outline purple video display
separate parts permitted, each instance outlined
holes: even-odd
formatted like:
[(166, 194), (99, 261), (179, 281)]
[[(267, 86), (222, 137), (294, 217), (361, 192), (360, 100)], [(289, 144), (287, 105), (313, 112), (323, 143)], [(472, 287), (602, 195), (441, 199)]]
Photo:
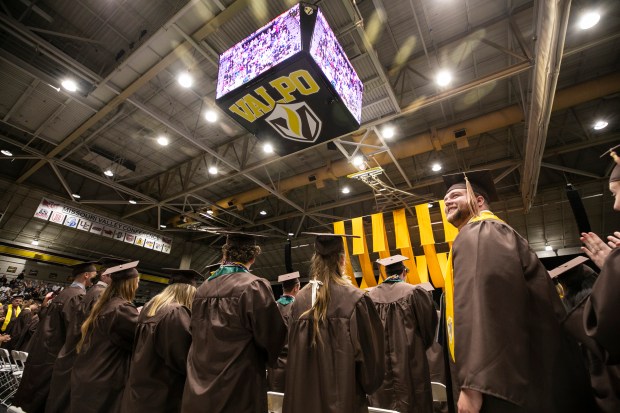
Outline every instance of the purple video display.
[(316, 23), (311, 43), (310, 54), (321, 69), (358, 123), (361, 123), (361, 116), (363, 93), (363, 84), (358, 76), (339, 43), (336, 37), (330, 28), (320, 8), (317, 15)]
[(222, 54), (220, 58), (216, 99), (245, 84), (289, 57), (301, 51), (301, 35), (299, 5), (296, 5)]

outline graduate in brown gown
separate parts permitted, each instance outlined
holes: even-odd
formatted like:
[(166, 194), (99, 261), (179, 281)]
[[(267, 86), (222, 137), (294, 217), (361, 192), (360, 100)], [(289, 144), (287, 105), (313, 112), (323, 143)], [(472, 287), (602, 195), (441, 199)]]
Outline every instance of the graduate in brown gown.
[(315, 251), (311, 261), (310, 275), (311, 281), (299, 293), (292, 307), (289, 329), (289, 343), (283, 413), (368, 413), (367, 395), (375, 392), (382, 383), (384, 376), (384, 336), (381, 321), (371, 300), (365, 292), (353, 286), (344, 274), (344, 247), (342, 235), (316, 234)]
[(593, 285), (597, 277), (596, 273), (589, 267), (583, 264), (588, 259), (584, 257), (578, 257), (549, 272), (550, 276), (557, 284), (568, 313), (563, 322), (563, 326), (580, 344), (582, 356), (590, 374), (592, 389), (599, 412), (606, 413), (615, 413), (620, 412), (620, 365), (606, 365), (604, 361), (604, 355), (594, 340), (586, 335), (583, 319), (583, 308), (588, 299)]
[[(45, 411), (47, 413), (68, 413), (70, 410), (71, 374), (74, 362), (77, 356), (76, 347), (81, 338), (81, 329), (83, 322), (87, 319), (87, 314), (84, 314), (85, 308), (85, 300), (89, 299), (88, 305), (92, 306), (93, 289), (98, 292), (103, 290), (95, 284), (90, 287), (79, 304), (77, 316), (75, 316), (67, 327), (67, 331), (65, 343), (61, 349), (55, 362), (50, 385), (50, 389)], [(96, 263), (106, 266), (99, 272), (104, 273), (106, 268), (126, 262), (128, 261), (104, 257)], [(103, 276), (109, 280), (109, 274)]]
[(226, 242), (222, 248), (224, 264), (198, 288), (192, 307), (191, 326), (192, 340), (187, 363), (187, 378), (183, 394), (182, 413), (204, 412), (215, 413), (267, 413), (267, 397), (266, 364), (274, 364), (285, 341), (286, 327), (276, 304), (269, 282), (250, 273), (250, 268), (261, 251), (254, 236), (238, 233), (229, 233)]
[(11, 338), (12, 346), (12, 350), (25, 351), (30, 341), (30, 339), (36, 330), (39, 320), (38, 314), (40, 310), (41, 302), (34, 301), (29, 307), (24, 309), (20, 315), (24, 319), (20, 322), (23, 323), (23, 327), (20, 327), (18, 335)]
[(106, 269), (105, 273), (111, 274), (112, 281), (95, 305), (82, 326), (82, 337), (77, 346), (78, 355), (74, 363), (71, 376), (71, 413), (115, 413), (120, 412), (123, 393), (128, 375), (132, 349), (138, 320), (138, 311), (132, 303), (139, 283), (139, 274), (136, 268), (138, 261)]
[[(592, 290), (591, 294), (584, 307), (584, 322), (587, 335), (593, 338), (604, 353), (606, 363), (611, 365), (620, 364), (620, 301), (619, 297), (620, 283), (620, 233), (615, 232), (613, 236), (608, 237), (609, 241), (607, 246), (595, 233), (583, 234), (581, 239), (585, 245), (582, 249), (596, 264), (601, 270)], [(620, 144), (607, 151), (604, 155), (610, 154), (616, 164), (610, 176), (609, 183), (609, 188), (614, 198), (614, 210), (620, 212), (620, 158), (617, 153), (620, 149)]]
[[(282, 284), (283, 292), (282, 296), (276, 301), (279, 309), (286, 324), (288, 327), (292, 304), (300, 289), (299, 272), (294, 272), (278, 276), (278, 281)], [(278, 358), (275, 366), (267, 368), (268, 390), (271, 391), (283, 393), (285, 384), (285, 373), (288, 350), (288, 342), (286, 342)]]
[(448, 190), (444, 199), (447, 220), (461, 230), (453, 244), (446, 280), (446, 313), (447, 347), (460, 390), (458, 402), (459, 412), (510, 412), (583, 413), (594, 409), (588, 377), (582, 362), (576, 342), (564, 332), (560, 323), (566, 313), (554, 286), (545, 268), (527, 242), (509, 226), (490, 211), (488, 202), (498, 200), (490, 171), (475, 171), (444, 176)]
[(2, 320), (0, 331), (4, 334), (9, 334), (11, 330), (11, 326), (19, 316), (22, 310), (23, 300), (23, 295), (19, 294), (16, 294), (11, 297), (11, 304), (8, 305), (6, 311)]
[(96, 268), (93, 261), (73, 266), (74, 282), (68, 287), (64, 289), (48, 304), (46, 309), (42, 311), (41, 319), (35, 334), (36, 339), (32, 342), (20, 385), (12, 403), (29, 413), (37, 413), (44, 412), (50, 388), (50, 383), (56, 358), (70, 335), (69, 328), (77, 314), (80, 302), (86, 291), (86, 287), (90, 285), (90, 279), (96, 275)]
[(408, 270), (402, 262), (409, 259), (401, 255), (397, 255), (376, 261), (385, 267), (387, 279), (368, 293), (376, 308), (383, 325), (385, 333), (385, 375), (382, 386), (370, 396), (370, 405), (378, 408), (394, 410), (400, 413), (431, 413), (433, 406), (429, 368), (426, 350), (433, 344), (437, 323), (437, 314), (429, 291), (420, 286), (415, 286), (404, 282)]
[[(26, 333), (29, 324), (32, 318), (32, 311), (31, 306), (33, 306), (32, 302), (29, 300), (23, 303), (23, 308), (15, 320), (9, 324), (9, 326), (4, 334), (8, 334), (11, 339), (1, 344), (3, 348), (10, 352), (15, 349), (20, 337)], [(36, 304), (33, 305), (36, 309)]]
[(126, 387), (121, 411), (128, 413), (177, 413), (181, 411), (181, 405), (186, 376), (187, 355), (192, 341), (190, 330), (191, 308), (196, 289), (197, 280), (202, 277), (197, 271), (166, 268), (162, 270), (170, 276), (170, 285), (148, 302), (140, 313), (128, 381)]

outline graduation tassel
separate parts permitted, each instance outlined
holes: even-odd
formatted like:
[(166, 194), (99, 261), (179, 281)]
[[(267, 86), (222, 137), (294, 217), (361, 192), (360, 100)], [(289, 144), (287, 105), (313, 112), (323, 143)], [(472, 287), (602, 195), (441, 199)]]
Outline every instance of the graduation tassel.
[(309, 282), (312, 286), (312, 293), (311, 298), (312, 296), (312, 306), (313, 308), (316, 302), (317, 296), (317, 294), (319, 289), (323, 284), (322, 282), (315, 279), (314, 279), (309, 281)]
[(477, 198), (471, 185), (467, 175), (464, 174), (465, 181), (466, 185), (467, 198), (469, 210), (472, 216), (476, 216), (476, 217), (480, 216), (480, 213), (477, 202)]

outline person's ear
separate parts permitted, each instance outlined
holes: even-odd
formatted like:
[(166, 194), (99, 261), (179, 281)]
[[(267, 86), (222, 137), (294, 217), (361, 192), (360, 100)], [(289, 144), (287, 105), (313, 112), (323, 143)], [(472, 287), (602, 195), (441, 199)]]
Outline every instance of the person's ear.
[(484, 208), (486, 205), (486, 201), (484, 197), (480, 195), (479, 194), (476, 198), (477, 205), (479, 209), (486, 209)]

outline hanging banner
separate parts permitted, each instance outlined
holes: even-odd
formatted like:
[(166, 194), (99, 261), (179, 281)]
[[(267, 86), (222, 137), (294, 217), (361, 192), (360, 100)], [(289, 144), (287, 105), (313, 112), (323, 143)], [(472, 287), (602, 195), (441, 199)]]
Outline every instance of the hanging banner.
[(374, 275), (373, 266), (370, 260), (366, 239), (364, 232), (363, 221), (362, 217), (351, 219), (352, 225), (352, 234), (361, 237), (359, 238), (353, 238), (353, 255), (357, 255), (359, 260), (363, 278), (367, 287), (372, 287), (377, 285)]
[[(34, 217), (61, 225), (77, 229), (138, 246), (156, 250), (164, 253), (169, 254), (171, 249), (172, 239), (153, 233), (144, 230), (97, 214), (79, 209), (69, 205), (43, 198), (35, 212)], [(162, 247), (157, 248), (158, 244)]]
[(433, 285), (437, 288), (444, 287), (444, 279), (438, 259), (435, 247), (435, 242), (427, 203), (416, 205), (415, 208), (419, 227), (421, 244), (425, 254), (430, 275)]
[(447, 221), (445, 210), (445, 204), (443, 200), (440, 200), (439, 202), (442, 219), (445, 236), (444, 241), (450, 244), (450, 248), (458, 233), (458, 229)]
[[(371, 215), (372, 223), (373, 251), (374, 252), (378, 253), (381, 259), (391, 257), (387, 235), (385, 229), (383, 213), (378, 213)], [(380, 273), (379, 281), (380, 283), (387, 278), (385, 267), (380, 265), (379, 267)]]
[(400, 249), (401, 254), (409, 259), (403, 262), (409, 270), (406, 281), (412, 284), (417, 284), (421, 282), (421, 278), (419, 274), (412, 248), (410, 235), (406, 217), (406, 213), (405, 209), (393, 211), (394, 226), (396, 241), (396, 247)]

